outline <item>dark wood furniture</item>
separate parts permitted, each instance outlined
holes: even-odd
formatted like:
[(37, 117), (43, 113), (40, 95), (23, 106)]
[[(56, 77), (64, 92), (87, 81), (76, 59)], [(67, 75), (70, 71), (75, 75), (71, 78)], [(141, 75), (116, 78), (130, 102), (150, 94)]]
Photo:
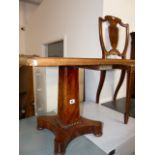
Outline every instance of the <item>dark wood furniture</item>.
[[(102, 59), (106, 60), (107, 59), (112, 60), (112, 58), (109, 58), (109, 56), (114, 55), (118, 56), (121, 60), (119, 61), (126, 59), (126, 55), (127, 51), (129, 36), (129, 26), (128, 24), (124, 24), (119, 18), (112, 16), (105, 16), (105, 18), (104, 19), (100, 17), (99, 20), (99, 33), (100, 43), (102, 51)], [(126, 70), (127, 72), (127, 84), (126, 103), (126, 113), (129, 109), (128, 108), (130, 105), (131, 92), (133, 85), (133, 79), (134, 71), (133, 67), (125, 66), (122, 64), (119, 65), (114, 63), (112, 68), (104, 68), (104, 69), (100, 71), (100, 78), (96, 95), (96, 103), (99, 103), (99, 99), (102, 88), (105, 80), (106, 72), (107, 70), (112, 69), (121, 69), (121, 75), (117, 86), (114, 95), (113, 100), (115, 101), (119, 90), (123, 82), (125, 76)], [(119, 33), (118, 24), (121, 28), (122, 26), (125, 30), (125, 42), (124, 47), (122, 51), (118, 51), (117, 47), (119, 38)], [(107, 32), (103, 32), (103, 26), (107, 25), (105, 24), (109, 24), (107, 30), (107, 31), (109, 35), (109, 39), (111, 47), (110, 51), (106, 49), (106, 45), (103, 37), (106, 33)], [(125, 117), (125, 124), (128, 121), (126, 115)], [(106, 41), (107, 42), (108, 38)]]
[(86, 58), (47, 58), (39, 57), (24, 56), (20, 57), (20, 64), (30, 66), (49, 67), (59, 66), (59, 85), (58, 110), (58, 114), (54, 116), (38, 116), (37, 120), (38, 124), (37, 125), (38, 129), (42, 129), (46, 128), (50, 130), (55, 133), (55, 155), (64, 155), (65, 151), (66, 148), (69, 142), (76, 137), (87, 133), (92, 133), (97, 136), (101, 136), (102, 134), (102, 126), (103, 124), (101, 122), (87, 119), (80, 116), (79, 102), (78, 69), (81, 67), (91, 67), (91, 66), (95, 68), (97, 67), (101, 67), (114, 64), (121, 65), (121, 64), (126, 67), (133, 66), (134, 68), (134, 60), (113, 60), (111, 61), (102, 59)]
[[(36, 123), (37, 117), (32, 117), (24, 119), (23, 119), (19, 121), (19, 143), (20, 141), (19, 149), (19, 155), (54, 155), (54, 145), (50, 145), (53, 144), (51, 141), (55, 142), (54, 141), (55, 137), (55, 135), (51, 133), (46, 131), (47, 130), (43, 130), (40, 132), (39, 133), (36, 129)], [(66, 148), (68, 148), (66, 152), (67, 155), (107, 155), (107, 153), (99, 148), (99, 147), (84, 136), (80, 136), (77, 140), (72, 141), (72, 145), (70, 145)], [(50, 112), (50, 115), (54, 115), (55, 114), (54, 112)], [(49, 113), (46, 114), (49, 115)], [(88, 149), (89, 147), (89, 151)]]
[[(130, 55), (130, 59), (135, 60), (135, 32), (131, 32), (130, 34), (131, 40), (131, 46)], [(120, 80), (116, 89), (114, 96), (114, 101), (116, 101), (117, 95), (122, 84), (124, 80), (124, 76), (126, 75), (122, 76), (121, 75)], [(134, 80), (133, 84), (134, 82), (132, 90), (131, 93), (132, 91), (131, 97), (135, 98), (135, 81), (134, 79), (133, 82)], [(134, 77), (135, 80), (135, 78), (135, 71), (133, 75)]]
[(131, 32), (130, 34), (131, 38), (131, 49), (130, 58), (133, 60), (135, 60), (135, 32)]
[[(131, 49), (130, 58), (133, 60), (135, 60), (135, 32), (131, 32), (130, 34), (131, 38)], [(135, 73), (134, 75), (134, 81), (132, 93), (132, 97), (135, 98)]]
[(19, 71), (19, 119), (28, 118), (26, 117), (34, 116), (34, 98), (33, 81), (33, 72), (32, 67), (22, 66), (20, 66)]

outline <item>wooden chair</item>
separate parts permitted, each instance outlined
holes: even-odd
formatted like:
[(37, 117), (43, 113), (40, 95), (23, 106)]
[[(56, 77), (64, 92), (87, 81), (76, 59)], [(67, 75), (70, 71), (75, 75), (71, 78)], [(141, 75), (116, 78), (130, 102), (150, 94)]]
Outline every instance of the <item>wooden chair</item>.
[[(131, 42), (130, 59), (135, 60), (135, 32), (131, 32), (130, 34)], [(115, 103), (119, 90), (122, 85), (123, 81), (124, 81), (125, 73), (121, 75), (118, 85), (117, 85), (115, 93), (113, 98), (114, 102)], [(135, 81), (134, 79), (134, 83), (132, 91), (132, 95), (131, 95), (134, 99), (135, 95)], [(135, 80), (135, 76), (134, 74), (134, 78)]]
[[(126, 56), (129, 38), (129, 26), (128, 24), (124, 24), (119, 18), (112, 16), (105, 16), (105, 18), (104, 19), (100, 17), (99, 18), (99, 33), (100, 43), (102, 51), (102, 58), (105, 59), (113, 59), (108, 57), (111, 55), (115, 55), (119, 57), (119, 59), (126, 59)], [(131, 72), (127, 75), (128, 82), (127, 80), (127, 89), (126, 110), (124, 111), (128, 112), (129, 108), (129, 104), (131, 96), (132, 85), (130, 82), (132, 81), (134, 70), (129, 67), (122, 64), (123, 65), (112, 65), (114, 66), (110, 69), (121, 69), (121, 73), (119, 81), (114, 94), (113, 100), (115, 101), (119, 90), (123, 82), (125, 75), (126, 71), (129, 72), (127, 71)], [(105, 69), (100, 71), (100, 78), (96, 95), (96, 103), (99, 103), (99, 99), (102, 88), (105, 80), (106, 72), (106, 67)], [(118, 24), (120, 28), (125, 28), (125, 40), (124, 47), (122, 51), (119, 51), (117, 48), (119, 37), (119, 31)], [(109, 50), (106, 49), (105, 40), (104, 42), (103, 34), (105, 35), (107, 33), (103, 33), (103, 26), (105, 26), (106, 23), (108, 23), (108, 32), (111, 49)], [(127, 122), (127, 119), (125, 119), (125, 122)], [(130, 81), (129, 79), (130, 77)], [(108, 69), (109, 71), (109, 68)]]

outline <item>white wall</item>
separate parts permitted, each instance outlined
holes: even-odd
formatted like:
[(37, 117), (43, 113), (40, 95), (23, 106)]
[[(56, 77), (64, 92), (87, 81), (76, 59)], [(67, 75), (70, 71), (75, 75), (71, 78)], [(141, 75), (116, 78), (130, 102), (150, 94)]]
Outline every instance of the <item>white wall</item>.
[[(124, 23), (128, 23), (129, 25), (129, 32), (131, 32), (135, 30), (135, 0), (116, 0), (118, 1), (112, 0), (105, 0), (104, 3), (103, 16), (108, 15), (112, 15), (121, 18)], [(116, 71), (109, 73), (107, 76), (107, 78), (112, 79), (110, 78), (114, 77), (113, 83), (112, 80), (106, 83), (105, 84), (105, 89), (103, 89), (102, 92), (100, 100), (102, 102), (104, 102), (103, 98), (105, 97), (104, 92), (107, 91), (107, 90), (112, 92), (111, 97), (111, 99), (109, 95), (109, 98), (106, 100), (112, 100), (113, 95), (114, 91), (115, 90), (118, 83), (119, 78), (120, 74), (120, 71)], [(124, 82), (118, 94), (118, 98), (121, 98), (126, 96), (126, 77), (124, 81)], [(130, 54), (130, 39), (129, 42), (127, 55), (127, 58), (129, 58)], [(120, 35), (120, 36), (122, 39), (123, 40), (124, 35)], [(109, 85), (110, 90), (106, 89)]]
[[(120, 17), (124, 22), (129, 23), (130, 27), (130, 31), (134, 30), (134, 0), (82, 0), (67, 0), (63, 1), (57, 0), (44, 0), (42, 3), (34, 13), (33, 16), (29, 18), (29, 22), (27, 26), (26, 35), (26, 50), (27, 54), (35, 54), (44, 55), (45, 45), (46, 44), (60, 39), (64, 39), (64, 48), (65, 56), (70, 57), (101, 57), (101, 50), (99, 41), (98, 30), (98, 16), (112, 15)], [(41, 69), (39, 68), (40, 75), (42, 78), (41, 87), (42, 91), (40, 94), (40, 99), (42, 105), (42, 109), (46, 109), (48, 111), (56, 109), (57, 101), (57, 86), (58, 80), (57, 75), (58, 73), (56, 68), (52, 70), (51, 68)], [(119, 73), (115, 71), (109, 71), (107, 75), (104, 87), (101, 94), (100, 102), (105, 102), (111, 100), (119, 77)], [(86, 70), (86, 101), (95, 101), (95, 97), (99, 79), (99, 71), (94, 71)], [(125, 82), (118, 95), (118, 98), (125, 96)]]
[(36, 9), (38, 6), (39, 5), (35, 5), (33, 4), (20, 1), (19, 2), (19, 28), (24, 27), (25, 29), (25, 31), (22, 31), (20, 28), (19, 35), (19, 53), (22, 54), (26, 54), (25, 40), (26, 34), (26, 27), (30, 17)]
[(135, 0), (104, 0), (104, 4), (103, 13), (104, 17), (106, 15), (111, 15), (116, 16), (122, 19), (122, 21), (129, 24), (130, 28), (130, 32), (131, 32), (135, 30)]
[[(134, 19), (135, 15), (135, 1), (133, 0), (104, 0), (103, 3), (103, 17), (107, 15), (112, 15), (121, 18), (124, 23), (128, 23), (130, 28), (130, 32), (134, 31), (135, 27), (134, 23), (135, 23)], [(102, 89), (99, 102), (102, 103), (104, 103), (108, 101), (111, 101), (114, 94), (114, 92), (118, 82), (120, 74), (120, 73), (119, 69), (118, 71), (108, 71), (106, 75), (106, 79), (105, 80), (103, 89)], [(99, 78), (99, 72), (95, 71), (89, 71), (91, 70), (87, 71), (86, 72), (86, 91), (87, 91), (86, 95), (86, 99), (90, 101), (95, 101), (96, 94)], [(121, 98), (126, 96), (126, 78), (118, 94), (117, 98)], [(127, 58), (129, 58), (130, 50), (130, 42), (129, 42)], [(124, 39), (120, 40), (120, 45), (123, 44), (123, 40)], [(123, 33), (121, 33), (120, 37), (123, 38)]]
[[(20, 30), (19, 33), (19, 53), (22, 54), (25, 52), (25, 31)], [(23, 5), (24, 7), (23, 3), (20, 2), (19, 5), (19, 28), (23, 27), (25, 24), (24, 18), (25, 20), (24, 15), (24, 9)]]
[[(102, 16), (102, 0), (95, 0), (97, 1), (91, 0), (67, 0), (63, 1), (57, 0), (44, 0), (33, 16), (31, 18), (27, 29), (28, 33), (27, 38), (27, 50), (31, 53), (42, 54), (42, 46), (47, 43), (57, 40), (61, 38), (65, 38), (66, 44), (65, 50), (66, 56), (83, 57), (98, 57), (98, 50), (100, 50), (98, 39), (98, 16)], [(36, 39), (31, 39), (31, 37), (34, 38)]]
[[(99, 40), (98, 37), (98, 17), (102, 15), (103, 10), (103, 5), (102, 0), (67, 0), (63, 1), (57, 0), (44, 0), (42, 3), (30, 19), (27, 27), (26, 46), (26, 50), (28, 54), (35, 54), (44, 55), (44, 45), (46, 44), (63, 38), (65, 42), (65, 56), (70, 57), (101, 57)], [(57, 104), (57, 75), (57, 71), (52, 72), (54, 71), (50, 68), (46, 68), (46, 75), (40, 70), (42, 78), (42, 83), (46, 84), (46, 90), (44, 91), (44, 88), (41, 88), (43, 92), (46, 92), (46, 94), (42, 93), (42, 97), (45, 102), (41, 104), (47, 103), (47, 111), (55, 109)], [(87, 93), (87, 87), (86, 90)]]

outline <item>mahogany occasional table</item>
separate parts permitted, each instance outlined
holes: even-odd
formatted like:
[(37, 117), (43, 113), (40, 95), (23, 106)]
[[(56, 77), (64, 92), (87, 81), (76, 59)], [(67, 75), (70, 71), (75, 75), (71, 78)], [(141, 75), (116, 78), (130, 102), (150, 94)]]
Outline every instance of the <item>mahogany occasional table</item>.
[[(28, 66), (48, 67), (52, 67), (59, 66), (59, 81), (58, 104), (58, 114), (54, 116), (37, 116), (37, 129), (43, 129), (45, 128), (50, 130), (55, 133), (54, 149), (55, 147), (54, 154), (57, 155), (64, 155), (67, 146), (70, 141), (79, 136), (85, 134), (92, 133), (96, 136), (102, 136), (102, 127), (103, 123), (98, 121), (87, 119), (80, 116), (79, 101), (79, 93), (78, 70), (80, 67), (85, 68), (97, 67), (101, 67), (109, 65), (120, 65), (125, 64), (130, 68), (134, 68), (134, 60), (123, 60), (115, 59), (111, 60), (107, 59), (106, 60), (93, 58), (50, 58), (30, 56), (20, 56), (20, 64)], [(129, 114), (128, 108), (129, 110), (130, 103), (126, 103), (125, 123), (127, 123), (128, 118)], [(132, 83), (132, 81), (128, 81), (128, 84)], [(130, 99), (130, 92), (129, 97)]]

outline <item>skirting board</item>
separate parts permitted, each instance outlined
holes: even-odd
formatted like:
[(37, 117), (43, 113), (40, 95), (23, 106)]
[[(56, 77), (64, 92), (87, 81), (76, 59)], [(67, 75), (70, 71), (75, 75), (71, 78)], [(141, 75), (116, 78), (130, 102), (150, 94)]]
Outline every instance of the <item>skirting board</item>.
[(135, 147), (135, 119), (130, 117), (129, 120), (128, 124), (124, 124), (123, 122), (124, 118), (124, 115), (121, 113), (113, 110), (101, 105), (95, 103), (87, 102), (83, 102), (85, 103), (81, 104), (81, 115), (87, 118), (88, 118), (101, 121), (102, 122), (104, 122), (103, 131), (103, 135), (100, 137), (95, 137), (94, 135), (90, 134), (85, 135), (86, 137), (100, 148), (109, 155), (134, 155)]

